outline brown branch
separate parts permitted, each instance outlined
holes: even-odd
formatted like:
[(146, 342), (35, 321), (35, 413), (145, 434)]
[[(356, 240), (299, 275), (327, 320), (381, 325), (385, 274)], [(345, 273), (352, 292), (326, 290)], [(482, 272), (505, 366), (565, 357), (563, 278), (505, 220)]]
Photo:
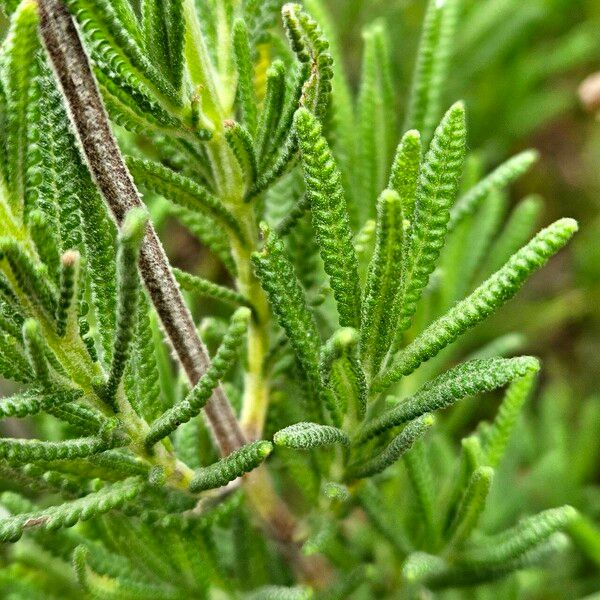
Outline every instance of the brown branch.
[[(60, 0), (39, 0), (41, 36), (63, 93), (71, 120), (91, 174), (119, 226), (128, 210), (142, 203), (132, 178), (124, 162), (110, 127), (107, 115), (86, 53), (70, 13)], [(140, 255), (139, 267), (144, 282), (170, 342), (192, 385), (205, 373), (211, 363), (206, 348), (198, 336), (192, 318), (173, 276), (164, 250), (151, 224), (149, 223)], [(245, 444), (245, 439), (221, 385), (215, 389), (204, 410), (221, 453), (225, 455)]]

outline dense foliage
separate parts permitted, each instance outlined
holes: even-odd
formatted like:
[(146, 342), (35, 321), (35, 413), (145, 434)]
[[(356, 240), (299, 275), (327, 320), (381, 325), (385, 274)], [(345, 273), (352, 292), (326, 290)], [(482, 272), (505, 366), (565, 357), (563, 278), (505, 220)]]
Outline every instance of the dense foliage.
[[(522, 597), (573, 598), (598, 590), (600, 535), (593, 518), (599, 493), (590, 480), (596, 460), (600, 402), (590, 401), (575, 449), (561, 437), (566, 424), (553, 403), (569, 391), (553, 391), (541, 421), (521, 417), (541, 367), (538, 358), (518, 355), (522, 337), (506, 329), (484, 344), (474, 328), (512, 299), (528, 279), (567, 244), (579, 226), (567, 217), (536, 232), (541, 200), (530, 195), (509, 209), (507, 188), (537, 161), (537, 152), (526, 149), (485, 173), (467, 138), (468, 106), (443, 103), (463, 7), (461, 0), (429, 0), (404, 115), (399, 119), (392, 55), (399, 50), (381, 20), (365, 28), (360, 86), (356, 98), (346, 78), (334, 27), (322, 3), (243, 0), (4, 0), (10, 22), (0, 59), (0, 375), (14, 383), (0, 403), (6, 436), (0, 439), (2, 596), (10, 599), (55, 598), (329, 598)], [(175, 220), (200, 242), (215, 271), (211, 279), (171, 266), (159, 240), (167, 220)], [(525, 462), (534, 474), (529, 486), (551, 502), (540, 507), (516, 481)], [(495, 406), (474, 430), (471, 417), (479, 403)]]

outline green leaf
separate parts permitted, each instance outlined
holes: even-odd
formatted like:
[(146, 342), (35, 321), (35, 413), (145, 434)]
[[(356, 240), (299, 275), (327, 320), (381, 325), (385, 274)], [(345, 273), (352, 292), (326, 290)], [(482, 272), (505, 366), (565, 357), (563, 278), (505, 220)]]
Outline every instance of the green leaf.
[(28, 297), (30, 301), (40, 310), (46, 313), (52, 319), (55, 314), (57, 300), (55, 292), (44, 272), (33, 261), (25, 250), (23, 246), (13, 239), (0, 238), (0, 257), (5, 258), (9, 265), (17, 285)]
[(34, 319), (28, 319), (24, 322), (23, 329), (23, 337), (26, 354), (37, 381), (42, 388), (49, 388), (51, 384), (51, 377), (50, 366), (48, 362), (48, 347), (41, 331), (39, 323)]
[(63, 527), (71, 527), (81, 520), (87, 520), (95, 516), (105, 513), (114, 508), (119, 508), (126, 502), (138, 495), (145, 485), (143, 481), (137, 477), (127, 479), (71, 502), (56, 506), (52, 506), (38, 511), (11, 516), (0, 520), (0, 540), (14, 542), (18, 540), (26, 528), (33, 527), (39, 527), (51, 532)]
[(118, 431), (114, 433), (109, 432), (105, 435), (72, 439), (56, 442), (43, 441), (35, 439), (22, 439), (0, 438), (0, 457), (6, 460), (10, 465), (20, 465), (32, 462), (66, 460), (90, 456), (126, 443), (125, 439)]
[(472, 548), (464, 552), (460, 559), (461, 563), (477, 567), (500, 564), (517, 559), (517, 558), (549, 538), (552, 534), (566, 527), (578, 518), (578, 512), (571, 506), (564, 506), (559, 508), (549, 509), (530, 517), (525, 518), (512, 528), (478, 543)]
[(264, 160), (270, 148), (278, 128), (279, 121), (282, 115), (285, 96), (285, 68), (284, 63), (280, 60), (275, 60), (269, 67), (266, 74), (266, 92), (262, 110), (259, 119), (257, 130), (255, 146), (258, 163), (264, 167)]
[(136, 323), (140, 284), (138, 270), (138, 260), (140, 249), (145, 232), (148, 216), (142, 208), (128, 210), (119, 237), (119, 245), (117, 257), (117, 289), (118, 295), (116, 331), (109, 376), (104, 389), (103, 399), (113, 408), (117, 408), (115, 397), (129, 358)]
[(256, 44), (265, 43), (269, 40), (269, 29), (276, 27), (278, 14), (280, 11), (283, 0), (247, 0), (244, 4), (244, 13), (249, 29), (252, 33)]
[[(311, 387), (321, 400), (327, 399), (319, 371), (320, 337), (313, 316), (307, 306), (305, 295), (283, 243), (274, 232), (264, 229), (266, 239), (262, 252), (254, 254), (252, 258), (258, 278), (266, 293), (277, 321), (284, 330), (291, 344)], [(320, 420), (322, 408), (320, 404), (312, 409), (316, 420)]]
[(25, 383), (31, 381), (34, 375), (31, 366), (17, 342), (13, 337), (7, 334), (0, 333), (0, 374), (7, 379)]
[(28, 129), (36, 127), (36, 123), (28, 118), (30, 109), (34, 106), (36, 98), (31, 98), (31, 94), (34, 93), (39, 44), (37, 34), (38, 17), (35, 2), (21, 2), (11, 17), (10, 27), (2, 49), (2, 73), (5, 85), (4, 91), (6, 100), (5, 145), (7, 156), (7, 170), (5, 174), (10, 192), (9, 199), (13, 209), (18, 214), (30, 207), (24, 206), (27, 174), (26, 170), (31, 162), (30, 151), (35, 149), (28, 146)]
[(298, 449), (309, 449), (334, 445), (348, 445), (350, 441), (345, 432), (335, 427), (306, 422), (301, 422), (287, 427), (277, 432), (274, 436), (273, 440), (276, 446)]
[(103, 199), (95, 188), (86, 167), (80, 163), (75, 175), (81, 183), (81, 187), (78, 192), (81, 196), (82, 217), (85, 246), (86, 272), (89, 276), (93, 313), (98, 325), (98, 334), (102, 344), (103, 356), (106, 362), (110, 361), (113, 345), (116, 322), (117, 309), (116, 274), (116, 226), (109, 215)]
[(416, 509), (418, 517), (423, 524), (424, 537), (423, 541), (427, 547), (435, 546), (438, 541), (438, 524), (437, 509), (435, 500), (439, 493), (436, 487), (436, 481), (433, 474), (428, 449), (422, 440), (417, 440), (410, 451), (403, 455), (403, 460), (411, 487), (414, 493)]
[(94, 571), (89, 563), (89, 551), (87, 547), (82, 545), (77, 547), (73, 555), (73, 562), (78, 581), (82, 588), (93, 597), (105, 600), (141, 600), (145, 598), (158, 598), (166, 600), (177, 600), (182, 597), (176, 587), (165, 583), (152, 583), (146, 580), (138, 579), (133, 579), (122, 573), (115, 578)]
[(348, 198), (348, 208), (350, 216), (350, 223), (353, 231), (357, 231), (362, 223), (358, 213), (361, 206), (359, 193), (353, 184), (355, 172), (353, 170), (356, 158), (356, 128), (354, 101), (347, 76), (344, 72), (344, 63), (342, 51), (336, 25), (327, 7), (321, 0), (306, 0), (302, 3), (320, 25), (330, 45), (329, 51), (333, 58), (334, 66), (332, 84), (334, 92), (331, 96), (331, 103), (327, 114), (328, 126), (334, 154), (342, 173), (343, 184)]
[(412, 372), (423, 362), (434, 356), (463, 333), (484, 319), (513, 297), (532, 273), (543, 266), (554, 254), (563, 247), (578, 229), (577, 222), (572, 219), (561, 219), (540, 232), (532, 241), (511, 257), (504, 267), (482, 284), (469, 296), (457, 304), (445, 315), (433, 323), (396, 357), (394, 366), (386, 373), (378, 377), (373, 385), (374, 389), (381, 391), (402, 377)]
[(182, 289), (202, 296), (214, 298), (235, 306), (244, 305), (248, 306), (248, 301), (243, 295), (231, 289), (223, 287), (208, 280), (188, 273), (173, 267), (173, 273)]
[(498, 358), (469, 361), (449, 370), (426, 384), (415, 394), (388, 411), (365, 424), (357, 436), (356, 443), (362, 443), (392, 427), (398, 426), (426, 413), (450, 406), (460, 399), (480, 393), (491, 391), (528, 374), (539, 370), (539, 363), (537, 359), (526, 356), (517, 358), (505, 359)]
[(328, 52), (329, 44), (325, 38), (320, 27), (308, 13), (304, 11), (299, 4), (287, 3), (282, 9), (282, 19), (291, 48), (295, 53), (300, 63), (310, 65), (310, 76), (302, 90), (301, 104), (316, 115), (319, 120), (324, 118), (329, 104), (331, 89), (331, 80), (333, 75), (331, 54)]
[(254, 90), (254, 74), (248, 30), (244, 20), (239, 19), (234, 23), (233, 30), (233, 49), (238, 75), (238, 98), (240, 109), (244, 123), (250, 134), (254, 134), (257, 123), (257, 102)]
[(155, 349), (155, 344), (151, 321), (151, 314), (152, 308), (144, 290), (140, 289), (140, 296), (137, 314), (138, 316), (131, 352), (131, 357), (129, 362), (130, 370), (127, 376), (126, 385), (129, 401), (138, 415), (149, 421), (155, 419), (170, 406), (168, 399), (162, 395), (159, 380), (160, 374)]
[(173, 202), (193, 211), (200, 211), (208, 215), (243, 242), (246, 242), (240, 224), (230, 212), (222, 205), (220, 201), (191, 179), (175, 172), (159, 163), (152, 161), (129, 156), (126, 160), (128, 167), (139, 186), (152, 192), (161, 194), (167, 199)]
[(225, 129), (225, 137), (227, 142), (232, 150), (241, 169), (245, 176), (247, 186), (249, 187), (255, 182), (258, 169), (256, 154), (250, 132), (243, 126), (236, 122), (227, 121), (224, 123)]
[(410, 225), (410, 252), (406, 260), (406, 268), (402, 291), (397, 300), (400, 304), (398, 330), (398, 334), (407, 329), (416, 310), (417, 303), (432, 273), (444, 242), (450, 207), (456, 196), (458, 181), (463, 165), (466, 140), (465, 109), (460, 101), (450, 108), (436, 130), (430, 147), (424, 160), (418, 182), (414, 218)]
[(419, 582), (434, 590), (462, 586), (471, 586), (489, 582), (516, 571), (533, 567), (537, 567), (560, 552), (564, 552), (569, 544), (567, 537), (558, 532), (537, 546), (514, 559), (503, 563), (479, 565), (466, 565), (459, 562), (449, 563), (438, 557), (418, 552), (411, 554), (405, 562), (403, 572), (406, 579), (412, 583)]
[(492, 188), (486, 200), (471, 217), (449, 236), (448, 243), (442, 254), (440, 269), (442, 275), (440, 287), (440, 312), (446, 310), (473, 289), (473, 283), (481, 281), (475, 278), (475, 274), (492, 241), (504, 217), (507, 201), (506, 195)]
[(77, 324), (77, 316), (79, 287), (80, 267), (80, 257), (79, 252), (71, 250), (64, 253), (61, 258), (61, 270), (60, 285), (58, 301), (56, 312), (56, 322), (57, 332), (60, 337), (64, 336), (69, 326), (75, 327)]
[[(74, 135), (52, 72), (44, 63), (39, 84), (42, 90), (39, 100), (39, 111), (41, 124), (36, 147), (42, 152), (42, 164), (39, 171), (42, 179), (36, 189), (37, 197), (32, 204), (35, 208), (30, 217), (30, 228), (43, 261), (48, 265), (49, 247), (56, 262), (56, 275), (58, 275), (60, 253), (71, 251), (80, 251), (90, 269), (89, 274), (93, 303), (109, 309), (98, 316), (102, 339), (108, 346), (114, 326), (114, 294), (114, 226), (82, 161)], [(36, 237), (34, 230), (36, 213), (40, 215), (43, 225)], [(86, 228), (81, 225), (82, 215), (86, 219)], [(87, 249), (82, 245), (85, 239)]]
[(524, 404), (532, 391), (535, 381), (535, 373), (531, 373), (514, 382), (508, 387), (495, 419), (491, 426), (486, 432), (482, 462), (496, 468), (504, 454), (508, 441)]
[(231, 255), (230, 244), (229, 238), (225, 230), (218, 222), (202, 213), (197, 211), (187, 209), (183, 207), (165, 201), (166, 206), (165, 210), (166, 214), (174, 216), (183, 225), (204, 245), (214, 253), (233, 276), (236, 272), (236, 267)]
[(492, 340), (488, 343), (479, 348), (468, 356), (468, 360), (475, 359), (479, 359), (497, 357), (505, 357), (513, 355), (520, 351), (526, 345), (526, 339), (524, 335), (517, 333), (508, 333)]
[(244, 595), (244, 600), (310, 600), (313, 598), (313, 594), (310, 588), (298, 586), (294, 587), (274, 586), (264, 586)]
[(419, 132), (415, 130), (409, 130), (403, 136), (396, 150), (392, 165), (389, 179), (387, 187), (397, 193), (401, 200), (403, 216), (409, 223), (413, 223), (418, 180), (421, 162), (421, 137)]
[[(141, 106), (144, 110), (158, 115), (167, 122), (174, 120), (166, 109), (175, 109), (181, 105), (181, 97), (170, 82), (152, 61), (140, 44), (140, 35), (133, 36), (120, 19), (118, 7), (122, 7), (122, 2), (113, 3), (108, 0), (67, 0), (67, 5), (79, 23), (85, 40), (90, 50), (91, 56), (100, 71), (112, 79), (115, 85), (128, 92), (137, 101), (143, 100)], [(135, 28), (137, 34), (140, 30), (138, 24)], [(181, 27), (178, 23), (174, 27)]]
[(377, 455), (362, 462), (352, 464), (347, 468), (346, 479), (358, 479), (372, 476), (380, 473), (393, 464), (404, 454), (409, 451), (417, 439), (423, 436), (434, 423), (435, 419), (432, 415), (426, 414), (411, 422), (394, 438), (382, 452)]
[(358, 132), (358, 152), (354, 185), (358, 188), (356, 198), (359, 203), (359, 219), (361, 223), (374, 215), (375, 200), (385, 184), (388, 174), (391, 156), (396, 138), (396, 123), (389, 43), (386, 30), (382, 22), (376, 22), (363, 30), (364, 47), (360, 89), (357, 102)]
[(477, 525), (479, 519), (485, 508), (486, 501), (490, 490), (494, 475), (493, 468), (484, 466), (475, 469), (465, 490), (456, 515), (447, 534), (449, 548), (460, 547), (468, 538)]
[(143, 0), (141, 9), (146, 49), (161, 67), (161, 71), (167, 74), (175, 89), (180, 89), (183, 71), (183, 46), (184, 20), (182, 14), (182, 0), (171, 0), (167, 3), (160, 0)]
[(264, 440), (249, 443), (209, 466), (198, 470), (190, 484), (189, 489), (194, 493), (223, 486), (259, 466), (269, 455), (272, 451), (273, 447), (272, 443)]
[(305, 108), (301, 108), (296, 113), (294, 124), (300, 147), (307, 195), (310, 200), (313, 225), (325, 270), (329, 277), (334, 296), (337, 302), (340, 325), (358, 328), (360, 323), (360, 293), (357, 261), (352, 239), (340, 173), (335, 163), (316, 117)]
[(357, 489), (356, 496), (358, 501), (370, 523), (381, 536), (392, 545), (395, 550), (403, 554), (407, 554), (409, 544), (404, 533), (391, 512), (381, 510), (384, 500), (382, 494), (373, 480), (366, 479), (362, 481), (360, 485)]
[(362, 306), (360, 345), (361, 356), (367, 372), (371, 374), (377, 373), (388, 351), (395, 332), (394, 311), (389, 308), (394, 306), (398, 290), (402, 287), (404, 248), (404, 216), (401, 198), (395, 191), (385, 190), (379, 197), (377, 208), (378, 212), (375, 247), (369, 267)]
[(47, 410), (55, 405), (73, 401), (81, 395), (80, 391), (61, 391), (50, 392), (42, 394), (35, 391), (29, 391), (0, 399), (0, 418), (11, 417), (16, 417), (21, 418)]
[(336, 402), (336, 408), (335, 415), (338, 416), (338, 411), (343, 415), (350, 418), (350, 422), (362, 419), (366, 412), (368, 385), (359, 356), (358, 349), (359, 336), (357, 331), (351, 328), (343, 328), (336, 331), (322, 348), (319, 367), (323, 381), (333, 392)]
[(488, 195), (492, 189), (503, 189), (522, 175), (529, 170), (532, 165), (538, 160), (539, 154), (534, 150), (527, 150), (509, 159), (493, 171), (471, 189), (464, 195), (459, 198), (451, 211), (450, 221), (448, 226), (450, 230), (454, 229), (464, 218), (475, 212), (479, 205)]
[(422, 132), (423, 138), (427, 143), (430, 138), (441, 111), (441, 103), (444, 99), (443, 94), (447, 84), (449, 63), (452, 55), (460, 0), (429, 0), (424, 20), (415, 66), (405, 122), (405, 129), (416, 129)]
[(480, 270), (480, 280), (488, 277), (502, 267), (503, 264), (529, 240), (535, 231), (535, 227), (542, 209), (542, 200), (536, 196), (529, 196), (520, 202), (511, 213), (503, 229), (494, 241)]
[(188, 421), (199, 413), (223, 377), (233, 364), (239, 353), (242, 340), (246, 333), (251, 313), (248, 308), (242, 307), (237, 310), (232, 317), (230, 325), (217, 352), (208, 369), (185, 398), (160, 416), (152, 425), (145, 439), (145, 444), (149, 448), (175, 430), (179, 425)]

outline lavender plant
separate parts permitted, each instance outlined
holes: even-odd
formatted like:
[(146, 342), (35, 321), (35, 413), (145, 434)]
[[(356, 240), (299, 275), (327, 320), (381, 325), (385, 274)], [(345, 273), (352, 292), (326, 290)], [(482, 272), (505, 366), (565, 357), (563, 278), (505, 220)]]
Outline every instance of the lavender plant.
[[(600, 539), (593, 523), (572, 506), (545, 507), (500, 530), (480, 526), (493, 481), (541, 365), (533, 356), (514, 356), (515, 335), (504, 336), (467, 358), (456, 341), (509, 300), (576, 233), (577, 223), (565, 217), (532, 235), (540, 200), (525, 198), (506, 219), (506, 188), (537, 159), (534, 151), (523, 152), (483, 177), (469, 158), (465, 106), (459, 101), (443, 112), (440, 93), (447, 80), (459, 0), (432, 0), (428, 7), (401, 137), (390, 63), (391, 45), (382, 22), (366, 29), (361, 86), (356, 101), (346, 81), (332, 26), (318, 0), (282, 5), (279, 1), (24, 0), (2, 3), (11, 20), (0, 58), (0, 224), (0, 374), (15, 383), (14, 393), (0, 400), (8, 431), (22, 431), (13, 419), (23, 419), (28, 435), (0, 438), (2, 561), (0, 587), (7, 598), (416, 598), (457, 588), (497, 582), (499, 595), (520, 570), (540, 567), (574, 543), (583, 559), (597, 562)], [(171, 266), (154, 227), (166, 212), (198, 238), (229, 277), (213, 281)], [(493, 421), (468, 434), (457, 452), (454, 424), (440, 410), (506, 387)]]

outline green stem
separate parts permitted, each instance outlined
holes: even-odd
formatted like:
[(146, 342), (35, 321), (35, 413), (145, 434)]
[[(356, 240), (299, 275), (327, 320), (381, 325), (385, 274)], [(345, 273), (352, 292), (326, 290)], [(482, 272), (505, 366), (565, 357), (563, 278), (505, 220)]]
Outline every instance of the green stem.
[[(253, 272), (250, 258), (253, 248), (249, 249), (234, 246), (233, 254), (238, 270), (238, 289), (250, 302), (254, 309), (253, 317), (249, 325), (247, 341), (248, 351), (241, 419), (242, 428), (251, 439), (259, 439), (263, 429), (269, 402), (269, 383), (264, 368), (264, 360), (269, 348), (269, 334), (270, 314), (267, 299), (258, 281)], [(252, 238), (256, 241), (256, 230)]]
[(238, 201), (232, 208), (238, 219), (245, 227), (245, 233), (250, 242), (249, 246), (242, 246), (238, 240), (232, 239), (232, 253), (237, 269), (237, 288), (253, 308), (253, 315), (249, 326), (247, 340), (247, 360), (244, 385), (244, 394), (241, 415), (241, 426), (250, 439), (259, 439), (262, 433), (269, 402), (269, 381), (264, 369), (264, 360), (269, 348), (270, 309), (267, 299), (254, 273), (251, 261), (251, 254), (258, 249), (259, 242), (253, 206), (243, 202), (243, 190)]

